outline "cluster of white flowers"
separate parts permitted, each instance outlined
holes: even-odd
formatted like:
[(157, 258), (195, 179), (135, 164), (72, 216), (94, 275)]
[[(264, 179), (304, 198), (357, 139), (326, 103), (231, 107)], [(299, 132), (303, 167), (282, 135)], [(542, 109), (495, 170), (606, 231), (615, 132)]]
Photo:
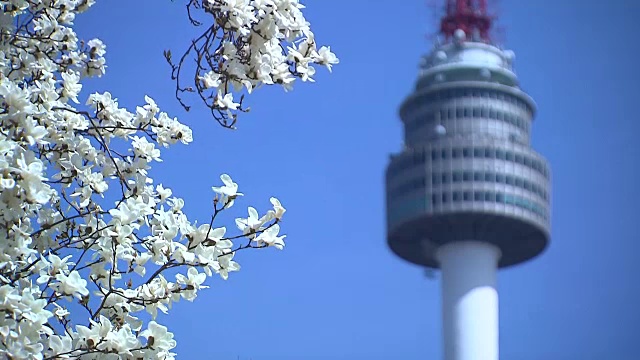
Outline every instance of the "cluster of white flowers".
[[(193, 42), (179, 62), (173, 63), (170, 51), (164, 53), (172, 68), (176, 82), (178, 98), (188, 111), (189, 107), (183, 103), (180, 97), (181, 92), (197, 92), (206, 105), (211, 109), (214, 117), (224, 126), (233, 128), (236, 121), (237, 111), (248, 111), (242, 105), (242, 97), (238, 100), (233, 92), (243, 91), (249, 94), (259, 86), (277, 84), (290, 91), (296, 78), (313, 83), (315, 71), (314, 64), (323, 65), (330, 71), (339, 61), (327, 46), (317, 47), (314, 35), (301, 11), (305, 7), (296, 0), (191, 0), (188, 6), (197, 9), (201, 8), (215, 20), (208, 22), (198, 22), (192, 18), (192, 23), (198, 25), (207, 24), (207, 30)], [(195, 69), (196, 87), (183, 87), (180, 82), (182, 68), (191, 53), (197, 64)], [(189, 79), (195, 78), (189, 74)]]
[[(222, 186), (214, 188), (214, 205), (209, 223), (199, 225), (189, 220), (182, 210), (185, 201), (174, 196), (172, 190), (154, 182), (147, 174), (151, 163), (161, 161), (161, 148), (192, 141), (191, 129), (163, 112), (149, 96), (133, 113), (121, 108), (109, 92), (89, 95), (84, 109), (78, 109), (82, 79), (101, 76), (105, 71), (105, 45), (99, 40), (80, 41), (72, 28), (75, 16), (91, 7), (95, 0), (0, 0), (0, 221), (0, 357), (14, 359), (59, 359), (68, 358), (97, 359), (171, 359), (176, 344), (167, 328), (155, 322), (158, 309), (165, 314), (178, 299), (194, 300), (207, 278), (216, 274), (224, 279), (241, 267), (232, 259), (240, 249), (285, 246), (279, 223), (286, 210), (277, 199), (271, 198), (272, 209), (261, 215), (251, 206), (248, 217), (236, 219), (239, 235), (225, 237), (226, 227), (213, 227), (218, 214), (232, 206), (239, 196), (238, 187), (227, 174), (221, 176)], [(222, 113), (240, 109), (228, 84), (251, 90), (261, 84), (280, 84), (288, 89), (296, 76), (311, 81), (313, 62), (330, 67), (338, 61), (328, 48), (317, 49), (298, 0), (188, 0), (213, 17), (212, 21), (226, 36), (222, 38), (211, 37), (209, 46), (216, 46), (216, 65), (205, 73), (196, 85), (218, 93), (210, 107)], [(73, 314), (64, 306), (67, 301), (77, 301), (85, 316)], [(145, 311), (155, 319), (146, 324), (139, 317)], [(288, 52), (283, 54), (282, 42), (289, 43)]]

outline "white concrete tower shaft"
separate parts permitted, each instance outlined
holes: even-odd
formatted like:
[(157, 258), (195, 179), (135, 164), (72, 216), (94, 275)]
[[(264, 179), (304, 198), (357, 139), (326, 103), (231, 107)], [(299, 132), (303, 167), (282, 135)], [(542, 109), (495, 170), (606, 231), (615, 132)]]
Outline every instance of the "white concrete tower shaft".
[(441, 246), (436, 253), (436, 257), (440, 265), (442, 273), (442, 305), (444, 352), (444, 360), (499, 360), (499, 333), (498, 298), (496, 275), (501, 251), (495, 246), (485, 242), (475, 241), (458, 241)]

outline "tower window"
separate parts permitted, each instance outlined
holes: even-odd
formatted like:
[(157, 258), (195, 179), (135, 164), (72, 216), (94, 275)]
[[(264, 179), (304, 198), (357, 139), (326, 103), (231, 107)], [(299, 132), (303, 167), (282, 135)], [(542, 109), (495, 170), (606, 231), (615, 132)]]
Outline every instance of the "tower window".
[(466, 201), (470, 201), (471, 199), (471, 193), (470, 191), (467, 191), (463, 192), (463, 200)]
[(474, 181), (482, 181), (483, 179), (482, 173), (478, 172), (474, 172)]
[(444, 173), (444, 174), (440, 175), (442, 176), (442, 184), (445, 184), (449, 183), (450, 177), (449, 179), (449, 174)]
[(514, 177), (510, 175), (507, 175), (505, 181), (506, 179), (506, 184), (510, 185), (514, 185), (515, 184)]
[(462, 194), (459, 192), (454, 192), (452, 198), (453, 202), (457, 202), (461, 201), (462, 197)]
[(482, 201), (483, 197), (483, 193), (481, 192), (474, 192), (474, 201)]
[(546, 175), (546, 172), (544, 167), (542, 163), (538, 161), (534, 161), (533, 167), (534, 167), (537, 171), (542, 172)]
[(484, 195), (484, 200), (487, 201), (495, 201), (495, 194), (491, 192), (485, 192)]
[(465, 171), (464, 173), (463, 171), (463, 181), (471, 181), (472, 175), (473, 174), (469, 171)]
[(442, 196), (442, 203), (447, 203), (449, 200), (449, 194), (447, 193), (443, 193)]
[(437, 205), (439, 202), (439, 197), (435, 195), (437, 194), (432, 194), (431, 197), (432, 203), (433, 205)]
[(433, 174), (432, 177), (432, 184), (436, 185), (440, 184), (440, 179), (441, 179), (439, 175)]
[(453, 178), (452, 178), (454, 183), (456, 182), (460, 182), (462, 179), (462, 174), (459, 172), (454, 172), (453, 174)]
[(460, 153), (461, 153), (460, 149), (454, 148), (452, 151), (452, 158), (458, 158), (460, 157)]
[(514, 161), (514, 154), (511, 152), (507, 151), (506, 154), (506, 159), (509, 161)]
[(473, 151), (473, 156), (477, 158), (481, 158), (483, 154), (483, 153), (480, 148), (475, 148)]
[(471, 149), (469, 148), (464, 148), (463, 151), (463, 157), (465, 158), (469, 158), (471, 155)]

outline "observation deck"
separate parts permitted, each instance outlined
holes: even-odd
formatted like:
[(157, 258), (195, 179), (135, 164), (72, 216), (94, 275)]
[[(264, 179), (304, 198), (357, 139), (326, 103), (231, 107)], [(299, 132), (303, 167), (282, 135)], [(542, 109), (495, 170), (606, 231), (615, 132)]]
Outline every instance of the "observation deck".
[(531, 126), (536, 109), (533, 99), (519, 88), (517, 77), (512, 68), (513, 52), (504, 50), (482, 41), (468, 41), (463, 31), (457, 30), (452, 41), (436, 47), (423, 61), (414, 90), (400, 106), (400, 117), (404, 126), (404, 146), (400, 153), (392, 155), (386, 173), (387, 239), (391, 250), (406, 261), (437, 269), (436, 250), (442, 245), (457, 241), (472, 240), (491, 243), (501, 250), (498, 266), (503, 267), (520, 263), (539, 255), (548, 246), (550, 230), (550, 173), (547, 161), (530, 147)]

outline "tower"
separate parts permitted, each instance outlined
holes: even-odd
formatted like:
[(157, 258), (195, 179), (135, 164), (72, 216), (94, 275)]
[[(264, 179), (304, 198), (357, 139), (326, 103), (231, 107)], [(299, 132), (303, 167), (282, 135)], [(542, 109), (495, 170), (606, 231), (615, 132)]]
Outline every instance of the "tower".
[(424, 57), (414, 89), (399, 108), (404, 128), (404, 146), (400, 153), (392, 155), (386, 173), (387, 239), (389, 247), (396, 255), (409, 262), (430, 268), (440, 268), (442, 281), (442, 313), (445, 360), (498, 360), (498, 295), (496, 285), (496, 269), (524, 262), (540, 254), (548, 246), (550, 230), (550, 173), (546, 160), (530, 147), (530, 131), (535, 112), (535, 103), (520, 87), (512, 66), (514, 54), (493, 44), (490, 35), (493, 18), (488, 15), (486, 0), (447, 0), (440, 28), (443, 41)]

